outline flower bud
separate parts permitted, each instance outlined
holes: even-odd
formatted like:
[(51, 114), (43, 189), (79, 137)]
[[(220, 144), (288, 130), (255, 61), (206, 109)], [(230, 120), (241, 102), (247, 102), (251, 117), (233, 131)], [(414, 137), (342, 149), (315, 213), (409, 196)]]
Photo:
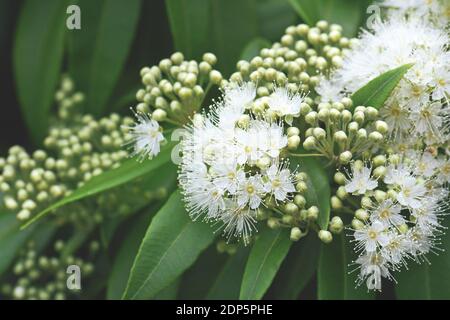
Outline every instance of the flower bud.
[(295, 136), (290, 136), (288, 139), (288, 148), (289, 150), (293, 150), (297, 149), (300, 144), (301, 141), (299, 136), (297, 135), (293, 135)]
[(320, 141), (321, 140), (325, 139), (326, 137), (326, 131), (323, 129), (319, 127), (313, 129), (313, 134), (316, 139)]
[(312, 136), (308, 137), (307, 137), (303, 143), (303, 147), (307, 150), (314, 150), (316, 145), (316, 139)]
[(307, 216), (308, 220), (313, 221), (317, 220), (319, 213), (319, 209), (315, 206), (311, 206), (307, 211)]
[(335, 234), (339, 234), (343, 231), (344, 225), (342, 220), (339, 216), (335, 216), (331, 219), (329, 228), (331, 232)]
[(337, 131), (336, 133), (335, 131), (334, 138), (335, 140), (341, 143), (345, 143), (347, 140), (347, 136), (344, 131)]
[(332, 196), (331, 199), (331, 205), (332, 209), (337, 210), (341, 209), (343, 205), (341, 200), (336, 196)]
[(267, 224), (269, 228), (274, 229), (278, 228), (279, 227), (279, 223), (277, 219), (273, 218), (269, 218), (267, 221)]
[(373, 176), (376, 178), (382, 178), (386, 175), (387, 171), (387, 168), (384, 166), (377, 166), (373, 171)]
[(383, 139), (383, 135), (380, 133), (376, 131), (369, 133), (369, 138), (371, 141), (376, 143), (382, 141)]
[(284, 211), (288, 214), (290, 215), (294, 215), (298, 214), (299, 210), (299, 208), (296, 204), (292, 203), (286, 203), (284, 207)]
[(300, 209), (301, 207), (301, 209), (305, 207), (306, 203), (306, 201), (305, 197), (299, 194), (297, 194), (296, 196), (295, 194), (294, 201), (295, 205), (297, 205)]
[(364, 228), (364, 224), (361, 220), (355, 219), (353, 219), (351, 223), (353, 229), (356, 230), (360, 230)]
[(296, 127), (289, 127), (287, 130), (287, 136), (289, 137), (294, 136), (298, 136), (300, 134), (300, 130)]
[(341, 186), (337, 189), (336, 194), (339, 198), (339, 199), (344, 200), (347, 198), (348, 194), (344, 186)]
[(303, 235), (300, 229), (301, 228), (295, 227), (291, 229), (290, 236), (291, 241), (296, 241), (300, 240), (300, 239)]
[(346, 181), (346, 178), (344, 174), (340, 172), (336, 172), (334, 176), (334, 181), (339, 185), (344, 185)]
[(357, 211), (356, 209), (355, 216), (356, 218), (362, 221), (364, 221), (368, 220), (369, 216), (369, 214), (366, 210), (362, 209), (358, 209)]
[(343, 151), (339, 156), (339, 162), (342, 164), (347, 164), (351, 161), (352, 157), (352, 153), (349, 151)]
[(376, 130), (382, 134), (386, 134), (388, 131), (388, 126), (386, 122), (379, 120), (377, 122), (376, 120), (375, 126)]
[(304, 193), (307, 189), (307, 184), (303, 181), (299, 181), (296, 185), (296, 190), (301, 193)]
[(212, 70), (210, 74), (210, 81), (214, 84), (219, 85), (223, 78), (220, 72), (216, 70)]
[(325, 230), (321, 230), (318, 232), (318, 236), (321, 241), (326, 244), (331, 243), (333, 239), (332, 235), (329, 231)]

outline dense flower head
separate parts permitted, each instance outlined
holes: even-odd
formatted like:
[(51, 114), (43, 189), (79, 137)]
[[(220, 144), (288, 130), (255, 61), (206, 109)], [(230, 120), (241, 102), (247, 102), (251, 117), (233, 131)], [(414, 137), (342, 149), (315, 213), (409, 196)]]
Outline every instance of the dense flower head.
[[(360, 207), (355, 207), (355, 217), (352, 223), (352, 229), (356, 251), (360, 256), (355, 262), (360, 268), (359, 283), (365, 280), (369, 290), (381, 290), (381, 277), (392, 279), (391, 271), (397, 271), (407, 266), (407, 261), (411, 259), (420, 262), (426, 260), (426, 255), (431, 252), (436, 252), (439, 238), (445, 229), (441, 226), (441, 221), (447, 206), (448, 190), (444, 186), (449, 182), (441, 174), (439, 167), (444, 166), (448, 160), (443, 159), (426, 151), (417, 151), (403, 154), (391, 154), (386, 162), (380, 160), (385, 156), (379, 156), (373, 161), (374, 167), (359, 160), (352, 163), (350, 172), (346, 172), (347, 179), (343, 181), (345, 191), (349, 194), (345, 197), (344, 202), (350, 197), (355, 200), (360, 199)], [(352, 201), (347, 204), (352, 206)]]
[(329, 80), (325, 80), (321, 85), (324, 89), (318, 91), (324, 94), (329, 94), (331, 99), (335, 97), (336, 91), (329, 90), (328, 87), (341, 87), (341, 94), (351, 94), (360, 88), (365, 83), (383, 73), (407, 63), (411, 63), (412, 67), (407, 72), (390, 98), (380, 112), (381, 117), (389, 126), (390, 136), (397, 142), (402, 142), (412, 135), (416, 138), (422, 139), (428, 144), (441, 144), (448, 140), (448, 118), (449, 114), (448, 97), (450, 86), (449, 81), (450, 71), (449, 67), (450, 55), (447, 49), (449, 38), (447, 32), (419, 19), (398, 17), (385, 21), (375, 21), (372, 31), (363, 31), (358, 43), (349, 50), (344, 58), (342, 68), (336, 70)]
[(379, 4), (387, 11), (387, 15), (392, 18), (405, 17), (413, 17), (426, 20), (444, 29), (448, 27), (450, 16), (450, 3), (446, 0), (384, 0)]
[(252, 115), (249, 111), (255, 101), (255, 85), (251, 83), (244, 83), (237, 86), (230, 86), (225, 89), (222, 101), (217, 103), (209, 115), (197, 115), (184, 140), (182, 148), (183, 155), (179, 177), (188, 210), (194, 219), (203, 217), (207, 220), (221, 221), (224, 225), (224, 233), (230, 236), (244, 237), (244, 242), (255, 229), (258, 210), (268, 205), (271, 198), (279, 205), (292, 198), (296, 190), (295, 186), (296, 180), (294, 173), (289, 169), (288, 162), (281, 157), (288, 145), (288, 137), (281, 122)]

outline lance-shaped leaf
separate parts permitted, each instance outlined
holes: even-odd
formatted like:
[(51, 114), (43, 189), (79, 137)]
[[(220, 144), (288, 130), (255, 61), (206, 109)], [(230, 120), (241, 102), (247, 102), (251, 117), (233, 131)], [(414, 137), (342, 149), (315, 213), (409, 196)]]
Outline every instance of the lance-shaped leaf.
[(108, 100), (116, 85), (130, 50), (138, 22), (141, 5), (141, 0), (130, 0), (126, 1), (114, 0), (78, 0), (82, 15), (81, 29), (72, 31), (68, 34), (69, 54), (69, 69), (75, 80), (78, 88), (85, 92), (88, 112), (97, 115), (102, 115)]
[(79, 188), (66, 197), (45, 209), (39, 213), (29, 221), (23, 225), (22, 229), (28, 226), (58, 208), (68, 204), (94, 195), (124, 184), (144, 175), (148, 174), (154, 170), (156, 170), (171, 160), (171, 153), (174, 143), (170, 142), (161, 148), (161, 152), (153, 159), (139, 162), (135, 159), (126, 159), (121, 165), (114, 169), (105, 172), (99, 175), (94, 177)]
[(371, 80), (364, 86), (354, 93), (351, 97), (353, 101), (353, 107), (360, 106), (370, 106), (375, 108), (380, 109), (384, 104), (405, 74), (414, 64), (406, 64), (399, 67), (386, 72)]
[(292, 243), (290, 239), (288, 230), (280, 228), (275, 230), (264, 228), (260, 233), (255, 243), (251, 249), (250, 255), (246, 265), (239, 298), (242, 300), (256, 300), (261, 299), (271, 284), (280, 266), (287, 254)]
[(209, 225), (200, 221), (192, 221), (185, 209), (180, 191), (175, 191), (167, 202), (156, 215), (153, 219), (142, 242), (134, 262), (123, 298), (128, 299), (149, 299), (168, 286), (188, 268), (194, 263), (201, 252), (211, 244), (215, 236)]
[(55, 89), (59, 79), (64, 47), (64, 36), (67, 29), (65, 23), (68, 1), (53, 0), (43, 1), (28, 0), (24, 2), (20, 15), (15, 36), (13, 55), (14, 73), (21, 110), (31, 136), (35, 144), (41, 144), (48, 128), (48, 118), (54, 95)]
[(330, 199), (331, 195), (330, 186), (330, 180), (324, 166), (318, 157), (303, 157), (301, 158), (295, 158), (291, 161), (294, 168), (297, 164), (299, 172), (304, 172), (308, 175), (308, 179), (306, 180), (307, 188), (305, 195), (307, 202), (307, 206), (317, 206), (319, 210), (318, 223), (321, 229), (327, 230), (330, 217)]

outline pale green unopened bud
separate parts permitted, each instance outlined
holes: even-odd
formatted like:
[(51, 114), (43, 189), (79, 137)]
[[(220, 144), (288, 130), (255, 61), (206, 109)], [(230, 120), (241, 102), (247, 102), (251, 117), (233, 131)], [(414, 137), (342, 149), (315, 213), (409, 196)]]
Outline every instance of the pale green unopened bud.
[(242, 128), (247, 128), (250, 122), (250, 116), (247, 114), (245, 114), (241, 116), (240, 117), (238, 121), (238, 126)]
[(341, 200), (336, 196), (332, 196), (331, 199), (331, 205), (332, 209), (338, 210), (342, 208), (343, 205)]
[(317, 117), (317, 112), (313, 111), (312, 111), (307, 114), (306, 113), (305, 119), (306, 123), (311, 124), (309, 125), (314, 125), (316, 123), (317, 119), (318, 115)]
[(344, 225), (344, 224), (342, 220), (339, 216), (335, 216), (331, 219), (329, 228), (331, 232), (335, 234), (339, 234), (343, 231)]
[(380, 132), (374, 131), (369, 134), (369, 138), (371, 141), (376, 143), (381, 141), (383, 140), (383, 136)]
[(344, 131), (338, 131), (336, 132), (335, 132), (334, 136), (335, 140), (341, 143), (345, 143), (347, 140), (347, 136)]
[(298, 214), (299, 210), (299, 208), (296, 204), (292, 203), (286, 203), (284, 207), (284, 211), (288, 214), (290, 215), (294, 215)]
[(316, 139), (312, 136), (308, 137), (307, 137), (303, 143), (303, 147), (307, 150), (311, 150), (315, 149), (316, 143)]
[(377, 155), (377, 156), (372, 159), (372, 160), (374, 167), (376, 167), (385, 165), (386, 161), (386, 157), (383, 155)]
[(376, 190), (374, 194), (375, 199), (380, 203), (387, 199), (387, 193), (381, 190)]
[(314, 206), (311, 206), (307, 211), (307, 216), (308, 220), (313, 221), (317, 220), (319, 214), (319, 210), (318, 207)]
[(262, 169), (260, 170), (264, 170), (266, 169), (270, 166), (271, 162), (270, 158), (266, 157), (260, 157), (262, 158), (258, 159), (256, 164), (258, 168)]
[(347, 191), (346, 191), (344, 186), (341, 186), (337, 189), (336, 194), (341, 200), (347, 199), (348, 195)]
[(331, 243), (333, 239), (332, 235), (329, 231), (325, 230), (321, 230), (318, 232), (318, 236), (321, 241), (326, 244)]
[(356, 230), (360, 230), (364, 228), (364, 224), (361, 220), (357, 219), (353, 219), (351, 223), (353, 229)]
[(360, 125), (364, 122), (365, 118), (364, 112), (360, 111), (356, 111), (353, 116), (354, 121), (356, 122)]
[(370, 121), (371, 120), (372, 120), (378, 117), (378, 110), (375, 108), (369, 106), (365, 109), (365, 113)]
[(399, 226), (398, 225), (398, 229), (402, 234), (406, 234), (407, 233), (409, 228), (407, 224), (403, 224)]
[(294, 202), (298, 207), (302, 209), (304, 208), (306, 204), (306, 200), (305, 197), (299, 194), (296, 194), (294, 198)]
[(344, 185), (346, 182), (346, 178), (344, 174), (340, 172), (336, 172), (334, 176), (334, 181), (339, 185)]
[(349, 132), (354, 134), (355, 133), (359, 130), (359, 126), (357, 122), (350, 122), (348, 126), (348, 130)]
[(386, 122), (379, 120), (377, 122), (376, 120), (375, 126), (376, 130), (382, 134), (386, 134), (388, 131), (388, 126)]
[(370, 208), (372, 205), (373, 204), (371, 199), (369, 198), (371, 197), (364, 196), (363, 198), (362, 196), (361, 202), (361, 206), (364, 208)]
[(384, 166), (377, 166), (373, 171), (373, 176), (376, 178), (382, 178), (386, 175), (387, 171), (387, 168)]
[(355, 216), (356, 218), (362, 221), (364, 221), (368, 220), (369, 216), (369, 214), (366, 210), (362, 209), (358, 209), (357, 211), (356, 209)]
[(274, 229), (278, 228), (279, 227), (279, 223), (277, 219), (273, 218), (269, 218), (267, 221), (267, 224), (269, 228)]
[(300, 144), (301, 141), (299, 136), (297, 135), (293, 135), (295, 136), (290, 136), (288, 139), (288, 148), (289, 150), (293, 150), (297, 149)]
[(287, 135), (288, 137), (295, 136), (300, 134), (300, 130), (296, 127), (289, 127), (287, 130)]
[(29, 219), (31, 215), (31, 212), (30, 211), (26, 209), (23, 209), (17, 213), (17, 219), (23, 221)]
[(351, 161), (352, 157), (352, 153), (349, 151), (343, 151), (339, 156), (339, 162), (342, 164), (347, 164)]
[(210, 81), (214, 84), (219, 85), (223, 78), (220, 72), (216, 70), (212, 70), (210, 74)]
[(313, 134), (316, 139), (320, 141), (326, 138), (326, 131), (323, 129), (319, 127), (313, 129)]
[(292, 241), (296, 241), (300, 240), (300, 239), (303, 235), (300, 229), (301, 228), (295, 227), (293, 229), (292, 227), (290, 234), (290, 238)]
[(299, 181), (296, 185), (296, 190), (301, 193), (304, 193), (307, 189), (307, 184), (303, 181)]

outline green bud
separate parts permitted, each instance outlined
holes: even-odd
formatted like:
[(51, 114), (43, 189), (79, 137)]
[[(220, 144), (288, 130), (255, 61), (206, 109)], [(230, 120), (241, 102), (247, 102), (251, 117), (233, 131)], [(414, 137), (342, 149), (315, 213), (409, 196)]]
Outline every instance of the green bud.
[(291, 241), (297, 241), (301, 239), (303, 235), (301, 229), (297, 227), (295, 227), (291, 229), (290, 236)]
[(339, 216), (335, 216), (331, 219), (329, 228), (332, 233), (336, 234), (340, 234), (343, 230), (344, 229), (344, 225), (342, 220)]
[(321, 230), (318, 232), (318, 236), (321, 241), (326, 244), (331, 243), (333, 239), (332, 235), (329, 231), (325, 230)]

